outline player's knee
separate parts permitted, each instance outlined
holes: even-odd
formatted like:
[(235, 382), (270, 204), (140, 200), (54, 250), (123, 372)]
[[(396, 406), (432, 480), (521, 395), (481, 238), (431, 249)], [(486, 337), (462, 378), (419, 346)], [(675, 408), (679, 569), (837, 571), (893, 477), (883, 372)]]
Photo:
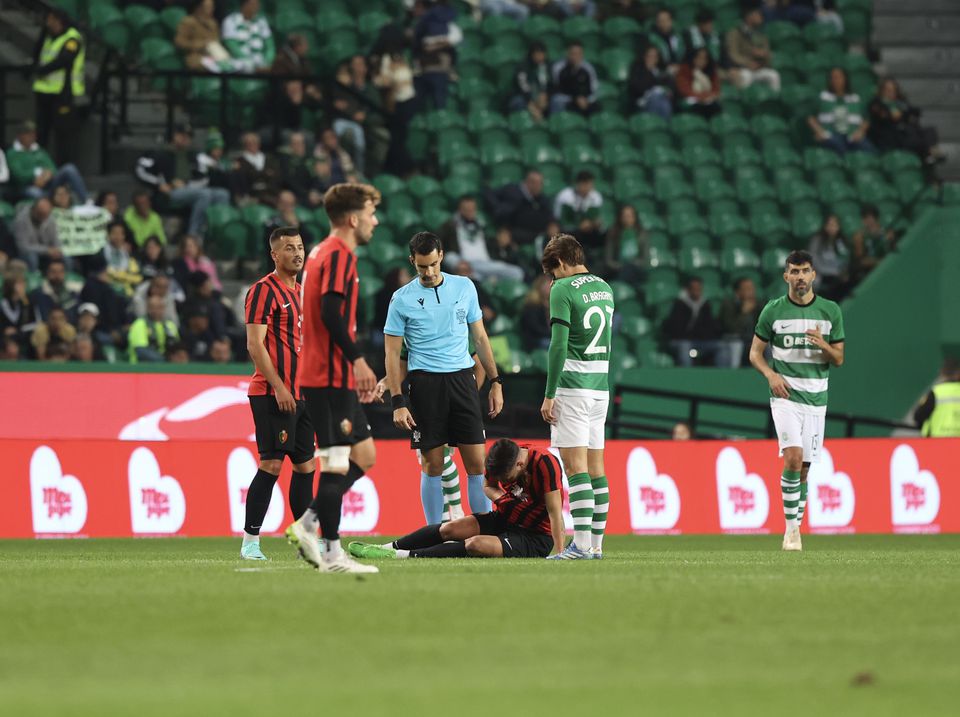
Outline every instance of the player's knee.
[(278, 459), (271, 459), (267, 460), (260, 460), (259, 469), (272, 475), (278, 476), (282, 467), (282, 460)]
[(802, 458), (802, 449), (798, 448), (785, 448), (783, 456), (786, 470), (795, 471), (801, 471), (803, 465)]
[(310, 459), (302, 463), (296, 464), (294, 466), (294, 472), (299, 473), (314, 473), (316, 469), (316, 461), (314, 458), (310, 458)]
[(442, 524), (439, 531), (441, 538), (445, 541), (455, 539), (454, 535), (455, 529), (450, 521)]
[(486, 541), (482, 540), (482, 536), (475, 536), (466, 539), (465, 544), (465, 548), (468, 555), (475, 557), (486, 557), (489, 555), (485, 545)]

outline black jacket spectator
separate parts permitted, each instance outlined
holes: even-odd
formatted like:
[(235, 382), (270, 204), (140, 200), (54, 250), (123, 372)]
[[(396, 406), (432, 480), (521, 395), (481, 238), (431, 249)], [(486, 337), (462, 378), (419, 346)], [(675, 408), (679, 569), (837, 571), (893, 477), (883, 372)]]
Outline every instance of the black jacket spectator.
[(716, 339), (720, 334), (720, 325), (713, 315), (710, 305), (702, 295), (697, 295), (686, 288), (675, 301), (667, 318), (662, 327), (665, 337), (672, 340), (704, 341)]
[(503, 225), (511, 227), (515, 241), (520, 244), (529, 244), (544, 231), (553, 218), (551, 202), (543, 192), (543, 177), (538, 171), (529, 171), (524, 181), (514, 184), (509, 184), (488, 193), (486, 198), (495, 222), (499, 226)]

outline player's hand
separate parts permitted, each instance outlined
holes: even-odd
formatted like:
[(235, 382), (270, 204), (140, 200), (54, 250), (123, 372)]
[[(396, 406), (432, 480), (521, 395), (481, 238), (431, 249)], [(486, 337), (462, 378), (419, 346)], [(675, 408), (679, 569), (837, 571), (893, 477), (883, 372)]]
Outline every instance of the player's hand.
[(276, 400), (280, 411), (284, 413), (295, 413), (297, 408), (296, 403), (291, 393), (285, 386), (281, 386), (276, 392)]
[(824, 339), (822, 334), (819, 328), (815, 328), (813, 329), (809, 329), (805, 332), (808, 338), (808, 341), (812, 343), (822, 350), (828, 347), (827, 343)]
[(363, 397), (365, 395), (372, 396), (376, 388), (377, 380), (374, 372), (369, 366), (364, 358), (361, 357), (355, 361), (353, 365), (358, 393)]
[(377, 384), (374, 390), (373, 401), (380, 403), (384, 403), (383, 397), (387, 390), (386, 376), (377, 383)]
[(489, 410), (488, 415), (490, 418), (494, 418), (499, 415), (503, 408), (504, 403), (502, 385), (498, 383), (492, 384), (489, 392), (488, 401)]
[(776, 397), (785, 399), (789, 397), (789, 391), (785, 381), (781, 375), (774, 373), (769, 377), (768, 381), (772, 394)]
[(544, 398), (540, 411), (544, 421), (551, 425), (557, 424), (556, 418), (554, 414), (554, 403), (555, 399), (551, 398)]
[(417, 426), (408, 408), (404, 407), (396, 409), (393, 413), (393, 420), (396, 427), (403, 430), (411, 431)]

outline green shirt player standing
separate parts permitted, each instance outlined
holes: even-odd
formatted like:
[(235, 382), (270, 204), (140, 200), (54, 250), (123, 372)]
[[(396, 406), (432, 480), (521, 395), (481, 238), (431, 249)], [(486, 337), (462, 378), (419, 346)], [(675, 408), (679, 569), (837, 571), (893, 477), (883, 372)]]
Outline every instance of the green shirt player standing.
[[(806, 503), (808, 470), (811, 462), (819, 462), (826, 414), (829, 369), (831, 365), (840, 366), (844, 360), (844, 330), (841, 309), (837, 303), (813, 294), (813, 283), (816, 277), (811, 255), (804, 251), (793, 251), (786, 259), (784, 278), (789, 287), (786, 295), (769, 301), (759, 316), (750, 351), (750, 363), (768, 379), (771, 409), (784, 466), (781, 478), (781, 487), (786, 527), (782, 550), (802, 550), (800, 527)], [(772, 367), (765, 361), (764, 351), (772, 343)]]
[(569, 503), (574, 526), (574, 538), (563, 551), (548, 559), (601, 559), (609, 501), (603, 454), (606, 418), (609, 399), (608, 377), (614, 309), (614, 298), (610, 287), (603, 279), (587, 271), (583, 248), (573, 236), (561, 234), (552, 238), (545, 247), (542, 259), (543, 271), (554, 278), (550, 296), (550, 318), (552, 329), (545, 394), (540, 414), (551, 426), (551, 445), (559, 450), (569, 484)]

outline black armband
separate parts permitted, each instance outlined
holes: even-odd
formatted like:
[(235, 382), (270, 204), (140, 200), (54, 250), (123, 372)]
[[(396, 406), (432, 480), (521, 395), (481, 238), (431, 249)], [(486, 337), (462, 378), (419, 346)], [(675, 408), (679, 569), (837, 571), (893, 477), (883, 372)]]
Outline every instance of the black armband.
[(393, 395), (391, 398), (391, 403), (393, 410), (397, 410), (401, 408), (407, 408), (407, 400), (405, 396), (401, 394), (397, 395)]

